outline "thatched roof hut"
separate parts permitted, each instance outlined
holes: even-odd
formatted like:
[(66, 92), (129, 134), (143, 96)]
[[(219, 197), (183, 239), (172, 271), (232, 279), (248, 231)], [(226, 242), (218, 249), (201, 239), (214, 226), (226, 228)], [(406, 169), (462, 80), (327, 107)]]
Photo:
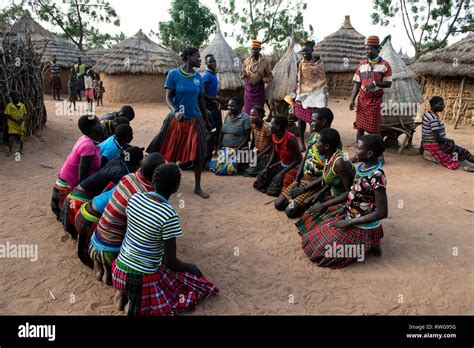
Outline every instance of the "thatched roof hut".
[(240, 58), (233, 50), (226, 41), (223, 35), (222, 35), (218, 21), (216, 19), (216, 29), (214, 38), (201, 52), (202, 63), (201, 67), (201, 71), (204, 71), (205, 67), (205, 63), (204, 59), (207, 54), (212, 54), (215, 56), (217, 63), (217, 69), (219, 81), (219, 90), (223, 92), (229, 92), (235, 94), (243, 93), (243, 83), (239, 76), (242, 68), (242, 64)]
[(178, 66), (178, 58), (175, 53), (154, 42), (149, 38), (141, 30), (133, 36), (124, 40), (113, 47), (94, 65), (93, 69), (101, 74), (101, 79), (105, 86), (104, 102), (121, 103), (146, 102), (151, 102), (164, 101), (165, 97), (165, 93), (164, 84), (168, 71)]
[(284, 100), (284, 98), (295, 90), (297, 82), (297, 69), (299, 57), (294, 48), (295, 44), (293, 40), (285, 54), (275, 66), (272, 71), (273, 79), (266, 89), (266, 98), (269, 102), (272, 113), (287, 115), (288, 113), (288, 105)]
[(94, 64), (104, 56), (108, 51), (106, 48), (100, 45), (97, 45), (92, 48), (86, 51), (85, 54), (89, 57), (93, 64)]
[[(34, 48), (42, 57), (40, 62), (47, 64), (51, 61), (54, 56), (57, 60), (57, 64), (61, 66), (62, 70), (61, 77), (63, 92), (67, 92), (67, 82), (69, 75), (69, 69), (73, 67), (79, 57), (81, 58), (83, 63), (92, 67), (92, 61), (75, 45), (55, 35), (44, 28), (31, 17), (30, 13), (26, 11), (24, 16), (12, 26), (11, 32), (15, 34), (26, 43), (31, 42)], [(49, 82), (49, 73), (45, 75), (45, 92), (50, 94)]]
[(426, 110), (429, 106), (428, 102), (431, 97), (435, 95), (442, 96), (445, 100), (445, 110), (442, 115), (443, 119), (455, 125), (455, 129), (458, 124), (469, 124), (474, 125), (474, 34), (471, 33), (463, 39), (445, 48), (421, 57), (418, 61), (410, 66), (416, 73), (422, 77), (422, 91), (424, 100), (423, 102), (422, 111)]
[(390, 89), (384, 89), (384, 102), (382, 106), (382, 125), (389, 125), (400, 126), (412, 124), (418, 112), (418, 108), (419, 104), (422, 100), (421, 88), (417, 81), (417, 76), (405, 63), (402, 58), (394, 49), (390, 39), (388, 39), (380, 52), (380, 56), (390, 64), (392, 69), (392, 75), (393, 81)]
[(358, 65), (365, 55), (365, 36), (355, 30), (350, 21), (350, 16), (346, 15), (342, 27), (334, 33), (326, 37), (316, 45), (315, 52), (320, 55), (324, 63), (328, 85), (328, 91), (331, 95), (344, 96), (350, 95), (353, 87), (352, 79)]

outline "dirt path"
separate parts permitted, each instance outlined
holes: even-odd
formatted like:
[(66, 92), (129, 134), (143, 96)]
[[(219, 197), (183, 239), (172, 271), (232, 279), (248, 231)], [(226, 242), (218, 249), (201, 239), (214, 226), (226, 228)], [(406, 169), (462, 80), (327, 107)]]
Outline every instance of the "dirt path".
[[(472, 260), (474, 255), (473, 238), (474, 215), (464, 209), (474, 210), (473, 175), (459, 170), (453, 172), (424, 160), (417, 154), (398, 155), (396, 150), (388, 150), (384, 168), (388, 180), (389, 218), (384, 221), (383, 258), (368, 258), (365, 263), (338, 270), (320, 269), (305, 257), (294, 223), (267, 203), (273, 199), (254, 191), (251, 179), (240, 177), (217, 177), (210, 173), (203, 174), (203, 185), (212, 198), (204, 201), (193, 194), (193, 173), (185, 171), (180, 194), (171, 199), (179, 211), (185, 235), (178, 242), (179, 258), (197, 263), (208, 278), (220, 286), (221, 294), (208, 300), (196, 309), (197, 314), (472, 314), (474, 306)], [(55, 177), (79, 134), (76, 126), (77, 116), (60, 116), (63, 105), (47, 100), (49, 124), (39, 136), (29, 139), (25, 144), (26, 153), (18, 163), (0, 152), (0, 184), (2, 195), (0, 203), (0, 244), (37, 244), (39, 254), (38, 260), (8, 258), (0, 259), (0, 314), (66, 314), (71, 315), (96, 314), (120, 314), (113, 305), (114, 290), (96, 281), (89, 270), (75, 257), (75, 244), (66, 237), (59, 223), (55, 221), (50, 210), (50, 196)], [(135, 135), (134, 144), (146, 146), (160, 127), (167, 108), (161, 104), (134, 104), (137, 115), (133, 125)], [(341, 133), (346, 152), (354, 153), (353, 114), (347, 109), (348, 101), (341, 99), (329, 103), (336, 116), (334, 125)], [(474, 150), (474, 126), (454, 131), (449, 125), (447, 135), (469, 149)], [(98, 109), (98, 114), (117, 109), (117, 104)], [(414, 144), (420, 143), (418, 133)]]

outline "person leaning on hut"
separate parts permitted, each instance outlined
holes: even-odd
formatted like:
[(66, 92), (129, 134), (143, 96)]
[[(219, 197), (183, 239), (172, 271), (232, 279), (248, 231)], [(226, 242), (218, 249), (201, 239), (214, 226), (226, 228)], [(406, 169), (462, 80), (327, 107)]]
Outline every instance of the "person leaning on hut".
[(212, 129), (210, 122), (207, 118), (207, 111), (205, 103), (203, 78), (194, 70), (201, 65), (200, 53), (198, 49), (190, 47), (185, 49), (181, 54), (184, 64), (178, 68), (170, 70), (167, 76), (165, 84), (166, 94), (166, 99), (170, 112), (164, 121), (160, 131), (147, 148), (147, 153), (160, 152), (168, 162), (180, 162), (183, 166), (194, 165), (195, 179), (195, 193), (203, 198), (210, 196), (201, 189), (201, 176), (204, 160), (207, 154), (206, 128)]
[(244, 61), (240, 76), (244, 83), (244, 112), (250, 115), (251, 108), (256, 105), (264, 106), (265, 102), (265, 85), (271, 82), (273, 78), (271, 65), (270, 61), (266, 59), (260, 54), (262, 46), (261, 42), (256, 40), (252, 40), (251, 56)]
[[(356, 99), (357, 97), (356, 118), (354, 125), (357, 130), (356, 140), (363, 136), (364, 132), (380, 134), (381, 114), (381, 108), (383, 100), (384, 88), (390, 88), (392, 83), (392, 69), (389, 63), (382, 58), (379, 54), (380, 50), (380, 41), (378, 36), (369, 36), (366, 41), (365, 48), (367, 58), (360, 62), (353, 79), (355, 83), (349, 110), (354, 110)], [(352, 157), (351, 161), (356, 162), (356, 157)]]
[(299, 120), (298, 124), (301, 142), (300, 148), (302, 152), (306, 151), (305, 141), (304, 139), (306, 128), (306, 123), (311, 124), (312, 115), (317, 108), (326, 107), (327, 103), (327, 95), (326, 78), (323, 63), (319, 57), (312, 52), (315, 45), (314, 41), (305, 41), (302, 48), (303, 57), (298, 64), (297, 76), (296, 101), (293, 105), (295, 115)]
[(430, 99), (430, 110), (423, 115), (422, 122), (422, 148), (432, 156), (434, 160), (449, 169), (454, 170), (461, 164), (459, 163), (466, 161), (465, 165), (463, 169), (470, 172), (474, 172), (474, 156), (467, 150), (455, 144), (455, 143), (452, 139), (446, 138), (446, 132), (444, 123), (439, 118), (438, 113), (443, 111), (445, 106), (443, 97), (435, 96)]
[(61, 71), (61, 67), (57, 64), (57, 60), (55, 56), (52, 60), (50, 67), (50, 77), (49, 81), (53, 96), (54, 100), (56, 100), (61, 101), (60, 94), (62, 86), (61, 85), (61, 77), (60, 79)]

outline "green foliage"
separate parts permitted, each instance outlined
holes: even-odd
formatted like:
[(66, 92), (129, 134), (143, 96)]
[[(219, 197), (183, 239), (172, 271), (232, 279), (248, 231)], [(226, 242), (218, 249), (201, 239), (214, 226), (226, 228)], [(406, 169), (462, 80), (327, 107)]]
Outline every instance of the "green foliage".
[(373, 0), (374, 12), (371, 14), (372, 22), (386, 27), (396, 15), (400, 14), (402, 17), (406, 33), (411, 43), (415, 50), (415, 59), (428, 52), (441, 48), (446, 47), (448, 38), (453, 35), (460, 32), (473, 31), (473, 18), (471, 9), (469, 4), (470, 0)]
[[(297, 41), (304, 39), (310, 35), (304, 28), (303, 12), (307, 9), (307, 4), (302, 0), (246, 0), (240, 1), (241, 7), (236, 7), (236, 0), (216, 0), (220, 12), (223, 17), (224, 22), (232, 24), (235, 29), (231, 34), (237, 41), (241, 45), (248, 44), (249, 40), (255, 39), (259, 39), (263, 42), (279, 47), (283, 47), (287, 45), (290, 37), (293, 35)], [(310, 25), (311, 34), (313, 30)]]
[(118, 27), (120, 24), (120, 20), (114, 8), (105, 0), (28, 0), (23, 3), (19, 11), (18, 6), (12, 4), (4, 8), (0, 12), (0, 22), (2, 18), (2, 14), (14, 14), (6, 24), (10, 24), (20, 18), (26, 9), (30, 10), (31, 14), (37, 16), (41, 20), (49, 23), (56, 28), (60, 36), (74, 43), (80, 50), (97, 45), (111, 44), (124, 37), (123, 33), (114, 36), (100, 31), (97, 26), (100, 24), (108, 23)]
[(200, 48), (207, 40), (215, 28), (215, 18), (210, 9), (200, 3), (199, 0), (173, 0), (169, 12), (171, 20), (167, 22), (159, 22), (159, 31), (158, 36), (163, 45), (170, 48), (176, 52), (180, 52), (187, 47), (193, 47)]
[(17, 20), (19, 20), (24, 14), (25, 13), (25, 9), (20, 5), (16, 5), (12, 3), (11, 5), (0, 9), (0, 29), (7, 30), (9, 30)]

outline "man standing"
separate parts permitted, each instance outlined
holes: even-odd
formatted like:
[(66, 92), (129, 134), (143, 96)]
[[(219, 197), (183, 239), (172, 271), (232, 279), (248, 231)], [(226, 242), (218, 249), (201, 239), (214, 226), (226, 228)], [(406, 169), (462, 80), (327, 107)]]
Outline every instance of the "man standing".
[(49, 80), (54, 100), (56, 100), (61, 101), (60, 94), (62, 86), (61, 85), (61, 77), (60, 79), (61, 72), (61, 68), (57, 63), (56, 57), (54, 57), (50, 66), (50, 80)]
[(222, 122), (221, 105), (228, 101), (224, 98), (218, 96), (219, 86), (219, 79), (217, 75), (217, 62), (213, 54), (208, 54), (205, 58), (206, 69), (203, 75), (205, 100), (207, 109), (212, 115), (212, 123), (215, 130), (212, 134), (211, 140), (209, 138), (208, 149), (209, 155), (212, 151), (212, 150), (218, 142), (222, 128)]
[[(356, 117), (355, 126), (357, 130), (356, 140), (364, 135), (364, 132), (373, 133), (380, 133), (381, 115), (381, 105), (383, 101), (384, 88), (390, 88), (392, 83), (392, 70), (389, 63), (379, 56), (380, 48), (379, 36), (369, 36), (366, 41), (365, 48), (367, 59), (362, 60), (357, 69), (353, 79), (355, 83), (349, 110), (354, 110), (356, 97), (357, 97)], [(351, 161), (356, 161), (356, 158), (352, 158)]]
[(326, 107), (327, 103), (327, 94), (326, 79), (323, 62), (321, 61), (320, 57), (314, 54), (313, 51), (315, 44), (313, 41), (304, 41), (302, 51), (303, 57), (298, 64), (296, 95), (296, 101), (293, 105), (294, 113), (298, 120), (301, 143), (300, 148), (302, 152), (306, 151), (305, 142), (304, 138), (306, 129), (306, 123), (310, 124), (312, 120), (312, 114), (319, 108)]
[(240, 76), (244, 83), (244, 111), (246, 114), (250, 114), (251, 108), (257, 105), (264, 106), (265, 98), (265, 85), (271, 82), (273, 78), (270, 62), (260, 54), (262, 46), (261, 42), (257, 40), (252, 40), (252, 45), (251, 56), (244, 61)]
[(86, 70), (87, 68), (85, 64), (83, 64), (81, 59), (79, 56), (78, 61), (78, 63), (74, 66), (77, 76), (79, 88), (78, 89), (78, 95), (79, 101), (82, 101), (81, 95), (81, 91), (85, 90), (85, 78)]

